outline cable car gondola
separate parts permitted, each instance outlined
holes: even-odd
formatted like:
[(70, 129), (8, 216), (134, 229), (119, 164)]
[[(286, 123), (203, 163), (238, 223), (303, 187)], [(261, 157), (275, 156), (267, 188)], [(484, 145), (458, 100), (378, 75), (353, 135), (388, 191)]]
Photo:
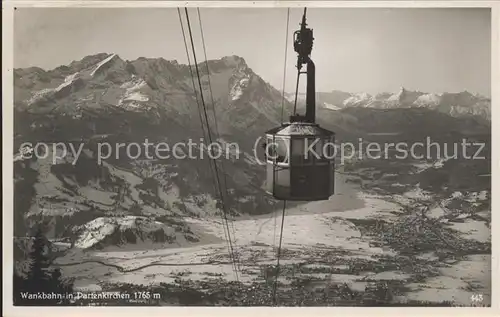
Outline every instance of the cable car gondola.
[[(272, 129), (266, 132), (266, 160), (267, 176), (266, 191), (279, 200), (310, 201), (328, 200), (334, 192), (334, 149), (335, 133), (321, 127), (316, 123), (315, 72), (315, 65), (310, 57), (314, 40), (312, 29), (306, 27), (306, 12), (304, 12), (300, 29), (294, 33), (294, 50), (298, 53), (297, 64), (298, 71), (297, 84), (301, 74), (307, 74), (306, 105), (306, 115), (295, 114), (290, 117), (290, 121)], [(307, 64), (307, 71), (301, 71), (303, 64)]]

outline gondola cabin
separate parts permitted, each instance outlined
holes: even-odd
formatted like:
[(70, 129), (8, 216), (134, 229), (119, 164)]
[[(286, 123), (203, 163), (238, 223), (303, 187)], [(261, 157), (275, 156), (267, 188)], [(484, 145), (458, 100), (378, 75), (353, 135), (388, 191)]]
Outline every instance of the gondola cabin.
[(308, 201), (327, 200), (334, 192), (334, 163), (335, 150), (334, 146), (335, 137), (334, 133), (321, 127), (318, 124), (298, 121), (285, 124), (266, 132), (266, 143), (265, 147), (267, 175), (266, 190), (277, 199), (282, 200)]
[[(298, 71), (297, 88), (298, 88), (300, 74), (307, 74), (306, 109), (305, 115), (294, 114), (290, 118), (290, 122), (266, 132), (266, 142), (265, 147), (267, 175), (266, 190), (277, 199), (282, 200), (308, 201), (327, 200), (334, 192), (334, 179), (335, 133), (320, 127), (315, 121), (316, 114), (315, 65), (310, 56), (313, 45), (313, 30), (306, 27), (306, 8), (302, 17), (301, 30), (294, 32), (294, 50), (298, 53), (297, 64)], [(301, 71), (303, 64), (307, 65), (307, 71)]]

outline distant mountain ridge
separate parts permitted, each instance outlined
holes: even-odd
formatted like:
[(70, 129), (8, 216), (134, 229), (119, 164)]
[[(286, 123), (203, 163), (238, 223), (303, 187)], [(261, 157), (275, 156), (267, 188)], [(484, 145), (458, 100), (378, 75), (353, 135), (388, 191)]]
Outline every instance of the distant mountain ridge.
[[(336, 90), (329, 92), (317, 92), (317, 101), (319, 105), (325, 108), (333, 110), (338, 110), (351, 107), (358, 107), (384, 109), (403, 108), (426, 108), (439, 111), (450, 115), (456, 117), (471, 115), (474, 116), (479, 116), (487, 120), (491, 121), (491, 99), (483, 96), (465, 91), (454, 93), (447, 92), (438, 94), (436, 93), (428, 93), (417, 91), (412, 91), (402, 87), (396, 93), (384, 92), (374, 95), (366, 93), (352, 93)], [(287, 93), (286, 98), (292, 102), (296, 96), (292, 93)], [(299, 98), (302, 102), (306, 96), (300, 93)]]

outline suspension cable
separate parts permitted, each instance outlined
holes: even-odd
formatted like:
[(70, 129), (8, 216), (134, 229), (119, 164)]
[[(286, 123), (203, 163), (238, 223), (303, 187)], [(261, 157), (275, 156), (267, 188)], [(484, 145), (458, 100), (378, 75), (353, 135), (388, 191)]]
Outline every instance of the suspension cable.
[[(195, 97), (198, 107), (198, 111), (202, 132), (202, 137), (207, 139), (206, 134), (204, 127), (203, 118), (201, 114), (201, 106), (199, 101), (193, 74), (192, 67), (190, 59), (186, 36), (185, 35), (184, 27), (180, 10), (180, 8), (177, 8), (178, 12), (181, 29), (185, 46), (188, 63), (189, 68), (193, 87), (195, 93)], [(209, 163), (209, 167), (210, 173), (214, 182), (214, 187), (217, 187), (217, 184), (214, 169), (210, 160)], [(228, 253), (231, 254), (231, 249), (230, 247), (228, 234), (224, 225), (223, 227), (224, 236), (227, 244), (228, 249)]]
[[(193, 88), (194, 94), (198, 109), (198, 113), (201, 127), (202, 137), (205, 141), (207, 138), (204, 126), (203, 118), (201, 114), (201, 107), (194, 79), (194, 75), (190, 58), (188, 46), (181, 14), (180, 8), (177, 8), (180, 25), (183, 38), (189, 71)], [(214, 182), (214, 186), (216, 186), (214, 170), (210, 161), (209, 162), (209, 167), (210, 173)], [(225, 238), (227, 241), (227, 234), (225, 230), (224, 231)], [(198, 166), (197, 169), (199, 171)]]
[[(229, 239), (228, 239), (230, 250), (230, 255), (235, 271), (235, 275), (237, 280), (239, 281), (237, 269), (235, 262), (233, 246), (228, 224), (227, 223), (227, 218), (226, 207), (224, 202), (224, 198), (221, 187), (221, 183), (219, 177), (218, 168), (215, 160), (213, 160), (218, 189), (221, 200), (221, 203), (223, 211), (223, 217), (227, 231)], [(201, 77), (198, 66), (195, 49), (190, 22), (188, 10), (186, 7), (185, 11), (189, 35), (193, 53), (194, 64), (197, 76), (197, 79), (200, 91), (201, 102), (203, 106), (204, 115), (207, 125), (209, 124), (208, 114), (207, 113), (206, 106), (203, 94), (203, 89), (201, 81)], [(210, 128), (211, 127), (207, 126), (207, 131), (210, 144), (213, 142)]]
[[(201, 107), (194, 79), (194, 73), (193, 73), (191, 61), (185, 33), (184, 25), (182, 19), (180, 8), (177, 8), (180, 25), (184, 43), (188, 66), (193, 87), (194, 94), (198, 109), (198, 113), (201, 127), (202, 136), (205, 140), (209, 138), (207, 138), (204, 126), (203, 118), (201, 112)], [(215, 181), (215, 176), (213, 168), (211, 163), (209, 160), (209, 167), (210, 173), (214, 182), (214, 186), (218, 186)], [(227, 239), (227, 234), (224, 227), (224, 233), (226, 241)], [(228, 248), (229, 251), (229, 245)]]
[[(209, 88), (213, 114), (215, 127), (216, 139), (220, 139), (220, 135), (219, 131), (216, 111), (215, 104), (211, 82), (210, 70), (209, 68), (205, 42), (204, 37), (203, 27), (200, 10), (201, 9), (197, 8), (197, 12), (203, 49), (207, 74)], [(221, 167), (221, 171), (223, 175), (223, 183), (224, 191), (227, 197), (229, 196), (228, 192), (227, 179), (227, 175), (224, 168), (224, 161), (222, 160), (220, 161)], [(230, 222), (233, 235), (235, 241), (233, 243), (235, 249), (237, 249), (236, 238), (236, 234), (234, 224), (232, 218)], [(238, 269), (240, 269), (240, 263), (238, 253), (236, 252), (235, 256)]]
[[(282, 94), (281, 115), (281, 119), (280, 121), (282, 125), (284, 121), (285, 92), (286, 83), (287, 63), (288, 42), (289, 28), (290, 12), (290, 8), (287, 8), (287, 17), (285, 33), (285, 45), (284, 62), (284, 66), (282, 86)], [(273, 228), (273, 251), (276, 246), (276, 236), (277, 214), (279, 213), (275, 212), (273, 214), (274, 221)]]
[(285, 91), (286, 74), (287, 66), (287, 59), (288, 43), (289, 23), (290, 12), (290, 8), (287, 8), (287, 18), (286, 27), (285, 44), (285, 48), (284, 69), (283, 76), (282, 93), (283, 91), (281, 110), (281, 124), (283, 124), (284, 116), (284, 111), (285, 95), (284, 97)]
[(279, 244), (277, 252), (277, 258), (276, 273), (274, 285), (273, 290), (273, 305), (276, 306), (277, 300), (276, 291), (277, 293), (277, 287), (280, 270), (280, 260), (282, 243), (284, 224), (285, 217), (286, 203), (286, 199), (283, 203), (282, 218), (281, 222), (280, 237)]
[[(201, 110), (201, 106), (199, 101), (195, 83), (194, 79), (194, 75), (192, 69), (189, 52), (186, 39), (184, 27), (181, 15), (180, 8), (177, 8), (180, 25), (183, 38), (184, 42), (185, 50), (187, 58), (188, 65), (191, 77), (194, 93), (197, 105), (199, 110)], [(203, 137), (205, 137), (205, 133), (203, 119), (201, 115), (201, 111), (199, 111), (199, 117), (202, 130)]]

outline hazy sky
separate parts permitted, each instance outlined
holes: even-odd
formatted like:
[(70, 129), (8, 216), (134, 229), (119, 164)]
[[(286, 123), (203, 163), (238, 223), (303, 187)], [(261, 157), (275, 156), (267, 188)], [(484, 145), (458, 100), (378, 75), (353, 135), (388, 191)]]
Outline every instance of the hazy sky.
[[(369, 92), (396, 91), (401, 87), (429, 92), (456, 92), (465, 90), (490, 95), (491, 50), (490, 9), (391, 9), (309, 8), (308, 13), (308, 24), (314, 31), (315, 40), (312, 57), (317, 66), (317, 91), (343, 90), (350, 92)], [(20, 8), (15, 12), (14, 67), (39, 66), (47, 70), (98, 52), (118, 53), (123, 59), (134, 59), (138, 57), (160, 57), (186, 64), (186, 56), (176, 8), (132, 9), (106, 9)], [(213, 59), (229, 55), (241, 55), (254, 71), (281, 91), (283, 76), (287, 9), (254, 8), (250, 9), (200, 8), (208, 58)], [(302, 9), (291, 9), (290, 16), (286, 91), (294, 91), (296, 73), (296, 54), (293, 50), (292, 34), (299, 26)], [(194, 8), (189, 10), (199, 61), (203, 57), (197, 12)]]

